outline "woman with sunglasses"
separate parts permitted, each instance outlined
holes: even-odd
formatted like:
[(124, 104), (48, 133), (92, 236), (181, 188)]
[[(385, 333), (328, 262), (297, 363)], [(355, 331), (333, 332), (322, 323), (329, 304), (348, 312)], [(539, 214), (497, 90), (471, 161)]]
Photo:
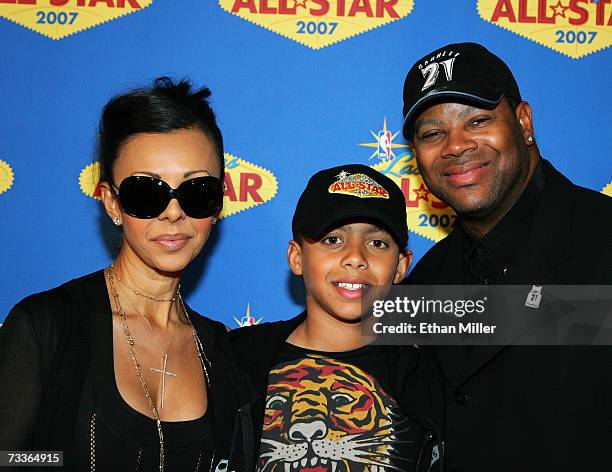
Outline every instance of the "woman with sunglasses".
[(180, 288), (180, 274), (204, 247), (222, 206), (224, 165), (222, 136), (208, 102), (209, 89), (193, 90), (188, 82), (175, 83), (167, 78), (157, 79), (152, 88), (136, 90), (113, 99), (104, 107), (99, 132), (99, 155), (102, 200), (109, 219), (122, 230), (122, 243), (116, 259), (109, 267), (18, 303), (6, 319), (0, 343), (0, 450), (43, 450), (64, 451), (64, 465), (70, 470), (223, 470), (231, 439), (231, 428), (234, 422), (232, 400), (239, 380), (232, 377), (233, 370), (224, 343), (225, 326), (192, 312), (183, 299)]

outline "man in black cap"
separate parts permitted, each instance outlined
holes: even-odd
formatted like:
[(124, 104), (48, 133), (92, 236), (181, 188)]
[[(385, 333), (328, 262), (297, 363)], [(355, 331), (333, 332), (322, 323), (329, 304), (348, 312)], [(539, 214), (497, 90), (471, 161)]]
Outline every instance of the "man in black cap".
[(374, 169), (360, 164), (349, 164), (317, 172), (309, 181), (297, 204), (292, 223), (293, 239), (289, 243), (287, 258), (291, 271), (303, 279), (306, 295), (306, 312), (289, 320), (243, 328), (229, 333), (235, 356), (246, 372), (243, 378), (253, 386), (253, 396), (242, 399), (234, 450), (252, 458), (251, 463), (240, 465), (230, 464), (230, 470), (318, 472), (353, 472), (428, 471), (437, 468), (437, 427), (427, 414), (432, 412), (430, 388), (416, 348), (371, 345), (362, 334), (361, 319), (372, 293), (380, 294), (404, 278), (411, 260), (411, 253), (405, 249), (407, 241), (406, 210), (403, 194), (394, 182)]
[[(404, 134), (414, 153), (424, 180), (432, 193), (455, 209), (459, 220), (451, 234), (428, 251), (408, 277), (408, 284), (529, 284), (533, 285), (612, 284), (612, 198), (575, 185), (557, 171), (549, 161), (542, 159), (535, 139), (532, 109), (521, 97), (517, 84), (506, 63), (482, 46), (472, 43), (446, 45), (417, 61), (409, 71), (404, 86)], [(446, 379), (446, 425), (444, 434), (446, 469), (460, 471), (550, 471), (589, 470), (612, 463), (612, 355), (609, 347), (565, 346), (434, 347), (433, 351)]]

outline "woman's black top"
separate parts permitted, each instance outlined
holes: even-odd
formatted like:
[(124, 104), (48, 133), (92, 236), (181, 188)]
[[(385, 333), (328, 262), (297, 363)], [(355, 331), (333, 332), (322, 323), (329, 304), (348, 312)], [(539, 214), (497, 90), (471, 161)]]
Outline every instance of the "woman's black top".
[[(159, 457), (160, 442), (156, 421), (137, 411), (127, 404), (120, 394), (115, 380), (113, 350), (113, 333), (112, 318), (109, 312), (108, 316), (99, 316), (91, 319), (93, 330), (96, 334), (91, 340), (90, 363), (77, 417), (75, 439), (75, 458), (78, 470), (92, 470), (92, 464), (99, 470), (144, 471), (159, 470)], [(207, 411), (202, 417), (191, 421), (161, 422), (164, 441), (164, 472), (209, 470), (213, 452), (213, 432), (211, 416)], [(88, 430), (90, 434), (82, 434)], [(135, 368), (133, 374), (137, 376)]]
[[(104, 461), (113, 461), (113, 470), (135, 470), (140, 455), (140, 470), (156, 470), (159, 459), (159, 439), (154, 421), (132, 409), (121, 397), (115, 384), (112, 353), (112, 325), (111, 308), (102, 271), (73, 280), (53, 289), (27, 297), (12, 308), (0, 330), (0, 450), (43, 451), (64, 451), (64, 470), (89, 470), (91, 427), (95, 421), (95, 454), (97, 470), (108, 470)], [(204, 361), (209, 376), (208, 409), (204, 417), (191, 421), (162, 424), (166, 448), (166, 470), (197, 470), (197, 461), (200, 456), (200, 470), (210, 470), (212, 457), (212, 470), (223, 470), (230, 453), (241, 379), (236, 377), (225, 339), (225, 327), (220, 323), (201, 316), (186, 307), (204, 350)]]

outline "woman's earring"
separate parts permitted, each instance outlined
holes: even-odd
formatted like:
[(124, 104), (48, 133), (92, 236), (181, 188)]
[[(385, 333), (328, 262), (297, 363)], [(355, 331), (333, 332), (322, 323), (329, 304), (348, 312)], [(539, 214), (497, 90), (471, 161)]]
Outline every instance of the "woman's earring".
[(113, 223), (117, 226), (119, 226), (121, 223), (119, 218), (117, 217), (116, 216), (113, 220)]
[(533, 142), (533, 138), (532, 136), (528, 136), (527, 139), (527, 141), (531, 143)]
[(214, 226), (217, 222), (219, 220), (215, 217), (213, 217), (212, 219), (212, 223)]

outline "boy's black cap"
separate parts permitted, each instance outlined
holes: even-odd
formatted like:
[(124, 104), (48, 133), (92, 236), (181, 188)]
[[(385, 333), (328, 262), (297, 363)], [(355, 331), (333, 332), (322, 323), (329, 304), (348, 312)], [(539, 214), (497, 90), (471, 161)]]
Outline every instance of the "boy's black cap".
[(293, 236), (295, 240), (300, 235), (314, 239), (318, 239), (343, 221), (355, 218), (363, 218), (377, 222), (390, 233), (401, 249), (405, 247), (408, 240), (405, 199), (399, 187), (389, 178), (370, 167), (360, 164), (348, 164), (320, 171), (312, 176), (298, 201), (292, 222)]
[(478, 43), (457, 43), (444, 46), (419, 59), (409, 71), (405, 80), (403, 92), (404, 105), (403, 110), (404, 122), (403, 133), (408, 140), (412, 137), (415, 120), (428, 105), (436, 102), (453, 101), (445, 99), (460, 99), (484, 108), (494, 108), (506, 97), (512, 98), (518, 102), (522, 101), (519, 89), (513, 74), (505, 63), (497, 56)]

